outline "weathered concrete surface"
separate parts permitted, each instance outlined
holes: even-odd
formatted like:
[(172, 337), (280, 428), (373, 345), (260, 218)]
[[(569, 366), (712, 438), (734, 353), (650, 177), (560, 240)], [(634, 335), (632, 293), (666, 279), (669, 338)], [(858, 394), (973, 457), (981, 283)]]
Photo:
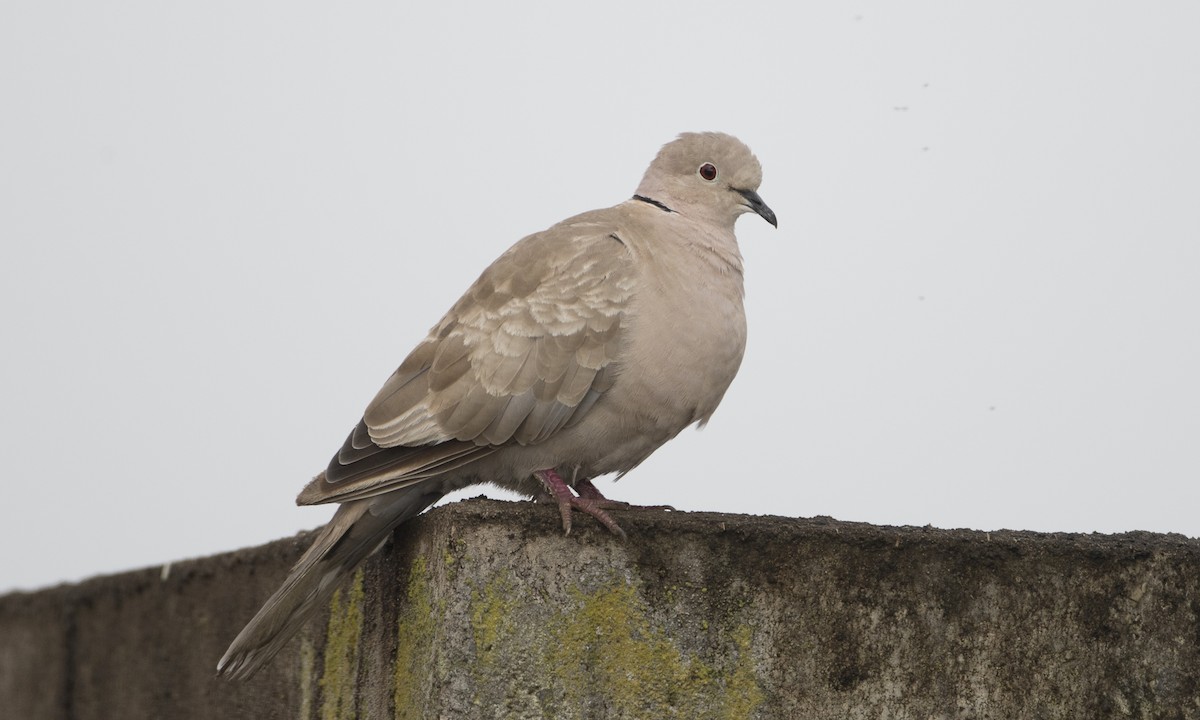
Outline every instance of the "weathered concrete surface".
[(475, 500), (435, 510), (407, 526), (269, 668), (242, 685), (214, 679), (213, 666), (227, 644), (303, 550), (305, 537), (172, 566), (165, 578), (159, 567), (0, 600), (0, 715), (17, 718), (760, 718), (1200, 718), (1200, 542), (1163, 534), (1055, 535), (877, 527), (829, 520), (633, 511), (619, 515), (631, 538), (620, 542), (581, 517), (572, 536), (562, 537), (554, 508)]

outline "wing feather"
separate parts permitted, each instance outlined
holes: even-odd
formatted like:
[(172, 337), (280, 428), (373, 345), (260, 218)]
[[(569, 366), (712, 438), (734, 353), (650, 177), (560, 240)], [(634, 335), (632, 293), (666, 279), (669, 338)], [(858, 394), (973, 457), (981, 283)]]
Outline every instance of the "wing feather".
[(580, 218), (524, 239), (495, 261), (387, 381), (326, 471), (312, 481), (298, 500), (304, 503), (339, 501), (378, 494), (462, 468), (510, 443), (531, 444), (545, 441), (566, 426), (579, 421), (613, 383), (619, 358), (620, 342), (636, 283), (634, 265), (625, 246), (610, 239), (611, 226)]

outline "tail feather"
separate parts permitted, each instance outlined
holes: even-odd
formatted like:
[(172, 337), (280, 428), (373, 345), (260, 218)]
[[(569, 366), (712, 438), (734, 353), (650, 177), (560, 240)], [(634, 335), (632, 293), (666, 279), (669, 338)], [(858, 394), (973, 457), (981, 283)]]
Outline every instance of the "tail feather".
[(308, 550), (293, 567), (285, 581), (237, 636), (217, 665), (218, 675), (241, 680), (249, 679), (278, 653), (312, 615), (326, 603), (340, 585), (340, 581), (386, 541), (393, 529), (434, 503), (441, 497), (441, 493), (420, 492), (427, 488), (415, 487), (381, 496), (342, 504)]

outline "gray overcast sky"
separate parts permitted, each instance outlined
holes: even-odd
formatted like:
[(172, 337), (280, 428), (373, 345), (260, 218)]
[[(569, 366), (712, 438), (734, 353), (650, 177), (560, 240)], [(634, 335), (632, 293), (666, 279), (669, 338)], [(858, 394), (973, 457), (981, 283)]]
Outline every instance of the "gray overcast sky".
[(742, 371), (707, 430), (686, 432), (608, 492), (619, 499), (698, 510), (832, 517), (886, 524), (1111, 532), (1138, 529), (1200, 534), (1200, 52), (1200, 3), (1020, 2), (1001, 3), (604, 3), (594, 10), (547, 4), (214, 2), (6, 3), (0, 9), (0, 308), (5, 336), (0, 417), (8, 490), (0, 509), (0, 592), (253, 545), (324, 523), (330, 508), (294, 508), (293, 496), (329, 459), (384, 379), (481, 270), (515, 240), (569, 215), (627, 199), (656, 150), (682, 130), (725, 130), (748, 142), (765, 166), (761, 193), (781, 218), (778, 232), (751, 215), (738, 223), (747, 272), (750, 342)]

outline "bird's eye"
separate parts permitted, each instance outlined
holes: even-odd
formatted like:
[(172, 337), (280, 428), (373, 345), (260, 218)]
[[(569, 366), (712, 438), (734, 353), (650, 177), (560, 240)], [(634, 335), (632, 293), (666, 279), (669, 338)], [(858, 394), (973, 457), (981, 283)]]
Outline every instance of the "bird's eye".
[(705, 180), (710, 182), (716, 179), (717, 175), (717, 168), (711, 163), (704, 163), (698, 170), (699, 175)]

